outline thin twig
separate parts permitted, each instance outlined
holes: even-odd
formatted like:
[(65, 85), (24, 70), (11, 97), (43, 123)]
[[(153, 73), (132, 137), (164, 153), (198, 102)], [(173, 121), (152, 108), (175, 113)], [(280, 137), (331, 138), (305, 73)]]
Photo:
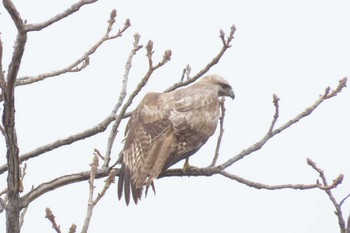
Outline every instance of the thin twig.
[[(291, 126), (312, 113), (323, 101), (335, 96), (336, 94), (341, 92), (344, 87), (346, 87), (346, 77), (345, 79), (340, 80), (339, 84), (335, 90), (331, 92), (329, 87), (325, 90), (323, 94), (309, 107), (299, 114), (284, 124), (277, 128), (271, 131), (269, 130), (274, 127), (274, 123), (278, 116), (278, 105), (275, 105), (275, 113), (270, 127), (268, 131), (263, 138), (253, 145), (248, 148), (243, 150), (238, 154), (220, 165), (222, 170), (230, 166), (234, 163), (242, 159), (246, 156), (262, 148), (271, 138), (280, 133)], [(277, 100), (276, 98), (276, 103), (278, 103)]]
[(19, 228), (21, 229), (24, 223), (24, 218), (28, 209), (29, 205), (25, 207), (24, 207), (21, 212), (19, 222)]
[(342, 206), (346, 200), (350, 197), (350, 192), (347, 196), (342, 199), (339, 203), (340, 206)]
[(56, 222), (55, 217), (52, 212), (50, 208), (46, 208), (46, 214), (45, 218), (46, 218), (51, 222), (52, 226), (52, 227), (56, 232), (57, 233), (61, 233), (60, 227)]
[(115, 169), (111, 169), (111, 170), (106, 180), (105, 179), (105, 184), (102, 190), (97, 196), (93, 202), (94, 205), (96, 205), (101, 199), (105, 194), (106, 192), (109, 188), (112, 183), (114, 183), (116, 175), (117, 175), (117, 170)]
[(94, 151), (94, 155), (95, 154), (102, 160), (104, 160), (104, 158), (101, 154), (101, 152), (97, 149), (95, 147)]
[(344, 79), (339, 80), (339, 83), (337, 87), (333, 90), (331, 90), (331, 91), (327, 97), (327, 99), (331, 98), (335, 96), (339, 93), (340, 93), (343, 88), (347, 86), (347, 77), (342, 78)]
[(215, 166), (219, 156), (220, 148), (222, 140), (222, 139), (224, 132), (224, 121), (226, 109), (224, 103), (225, 103), (225, 99), (226, 98), (222, 97), (220, 103), (221, 110), (220, 125), (220, 130), (219, 135), (217, 141), (214, 158), (213, 159), (211, 164), (210, 167), (214, 167)]
[(98, 160), (98, 156), (95, 152), (91, 166), (89, 182), (89, 192), (88, 205), (84, 222), (81, 233), (87, 233), (90, 223), (92, 217), (93, 211), (94, 208), (104, 195), (109, 188), (112, 183), (114, 183), (116, 174), (117, 173), (115, 169), (111, 169), (109, 173), (108, 177), (105, 181), (105, 185), (100, 193), (99, 192), (97, 196), (94, 200), (94, 191), (95, 187), (94, 184), (95, 180), (98, 170), (99, 164)]
[(90, 163), (91, 168), (90, 170), (89, 189), (89, 193), (87, 209), (81, 233), (87, 233), (90, 223), (94, 207), (93, 198), (94, 190), (95, 188), (94, 183), (95, 179), (99, 164), (98, 156), (94, 152), (93, 160), (91, 164)]
[(187, 77), (189, 78), (187, 80), (178, 82), (174, 84), (165, 90), (164, 92), (169, 92), (183, 86), (186, 86), (192, 83), (198, 79), (210, 70), (213, 66), (217, 64), (228, 48), (229, 49), (231, 46), (231, 41), (233, 40), (236, 29), (234, 25), (231, 28), (229, 35), (226, 39), (225, 36), (225, 32), (224, 34), (222, 30), (220, 30), (220, 36), (219, 36), (222, 42), (222, 47), (218, 54), (201, 70), (195, 75), (191, 77)]
[(132, 66), (132, 62), (133, 58), (136, 54), (143, 46), (144, 45), (140, 45), (140, 39), (141, 37), (138, 33), (134, 34), (134, 40), (133, 47), (128, 57), (125, 67), (122, 83), (122, 89), (120, 93), (118, 101), (114, 108), (112, 112), (115, 114), (116, 114), (122, 104), (123, 100), (124, 100), (126, 95), (127, 95), (127, 86), (129, 74)]
[(27, 76), (21, 77), (17, 79), (16, 84), (18, 86), (31, 84), (40, 81), (44, 80), (48, 78), (55, 77), (67, 73), (78, 72), (85, 68), (89, 65), (89, 57), (97, 51), (104, 42), (121, 37), (124, 32), (130, 27), (130, 23), (129, 19), (126, 20), (123, 27), (114, 35), (110, 35), (112, 28), (113, 24), (115, 23), (115, 19), (116, 15), (115, 10), (113, 10), (110, 15), (106, 31), (102, 38), (89, 49), (79, 58), (76, 61), (64, 68), (50, 72), (41, 74), (34, 76)]
[(290, 184), (272, 185), (264, 184), (256, 182), (251, 181), (238, 176), (225, 171), (220, 171), (219, 173), (224, 176), (230, 179), (234, 180), (238, 182), (254, 188), (257, 189), (275, 190), (284, 189), (294, 189), (303, 190), (319, 188), (323, 190), (329, 190), (334, 188), (341, 183), (335, 182), (330, 185), (328, 185), (324, 186), (318, 183), (310, 184)]
[(273, 117), (273, 119), (271, 123), (270, 127), (268, 131), (269, 132), (271, 133), (274, 128), (275, 125), (279, 116), (279, 100), (280, 100), (276, 94), (273, 94), (273, 102), (275, 109), (275, 113)]
[(149, 41), (146, 47), (148, 61), (149, 65), (147, 73), (144, 76), (138, 84), (134, 91), (131, 93), (128, 99), (122, 108), (117, 116), (115, 121), (110, 132), (110, 135), (108, 141), (108, 145), (107, 152), (110, 154), (106, 154), (105, 158), (106, 157), (110, 156), (119, 125), (120, 125), (121, 120), (124, 118), (124, 114), (131, 104), (136, 96), (137, 96), (142, 89), (147, 83), (154, 71), (166, 64), (171, 58), (171, 54), (172, 54), (171, 50), (167, 50), (164, 52), (163, 59), (155, 65), (153, 65), (153, 42)]
[(66, 17), (71, 15), (79, 10), (82, 6), (96, 2), (98, 0), (80, 0), (67, 9), (53, 17), (43, 22), (35, 24), (26, 24), (24, 28), (26, 32), (34, 31), (38, 31), (43, 29), (57, 22)]
[[(344, 219), (342, 212), (341, 205), (339, 204), (338, 203), (333, 194), (331, 190), (332, 189), (326, 189), (325, 192), (331, 201), (336, 211), (334, 212), (338, 219), (338, 224), (341, 230), (341, 233), (347, 233), (345, 220)], [(317, 171), (321, 179), (324, 186), (328, 186), (328, 183), (325, 175), (323, 170), (318, 167), (317, 166), (315, 162), (308, 158), (307, 161), (308, 165), (310, 165), (313, 169)], [(343, 180), (338, 178), (332, 181), (334, 182), (332, 183), (339, 182), (339, 183)]]
[[(136, 33), (134, 36), (134, 40), (133, 47), (128, 57), (127, 61), (125, 65), (125, 69), (122, 82), (122, 86), (118, 101), (115, 106), (111, 114), (115, 115), (121, 106), (127, 94), (127, 85), (129, 77), (129, 74), (132, 66), (132, 62), (133, 58), (139, 50), (143, 47), (140, 43), (140, 35)], [(108, 139), (107, 144), (107, 148), (104, 161), (103, 167), (108, 167), (109, 161), (110, 163), (110, 158), (112, 147), (112, 145), (115, 139), (116, 133), (111, 133)], [(114, 130), (110, 131), (114, 132)]]

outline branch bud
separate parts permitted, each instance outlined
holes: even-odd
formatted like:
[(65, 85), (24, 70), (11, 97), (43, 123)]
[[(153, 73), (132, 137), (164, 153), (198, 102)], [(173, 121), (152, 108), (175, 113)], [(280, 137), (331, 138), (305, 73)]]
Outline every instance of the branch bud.
[(225, 33), (221, 28), (220, 30), (220, 38), (224, 39), (225, 37)]
[(130, 19), (128, 18), (127, 18), (124, 24), (125, 27), (130, 27), (131, 25)]
[(146, 47), (148, 53), (152, 53), (153, 47), (153, 41), (149, 40)]
[(113, 9), (110, 14), (109, 24), (110, 23), (112, 24), (115, 23), (115, 19), (117, 15), (117, 13), (115, 9)]
[(169, 61), (171, 59), (172, 51), (171, 50), (167, 50), (164, 52), (163, 59)]
[(117, 13), (115, 9), (113, 9), (110, 14), (110, 18), (113, 19), (115, 19), (117, 15)]
[(76, 231), (77, 226), (74, 224), (73, 223), (69, 229), (69, 233), (75, 233)]

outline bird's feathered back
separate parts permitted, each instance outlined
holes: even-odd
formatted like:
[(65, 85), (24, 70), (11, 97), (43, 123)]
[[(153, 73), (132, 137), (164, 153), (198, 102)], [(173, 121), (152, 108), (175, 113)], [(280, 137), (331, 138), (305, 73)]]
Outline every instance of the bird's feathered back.
[(130, 190), (136, 205), (142, 194), (142, 189), (144, 185), (153, 187), (153, 180), (157, 178), (160, 173), (179, 161), (190, 156), (198, 150), (208, 139), (215, 131), (220, 113), (219, 100), (219, 96), (229, 96), (234, 98), (234, 94), (231, 87), (228, 82), (218, 75), (210, 75), (203, 78), (199, 81), (187, 87), (166, 93), (147, 93), (143, 99), (130, 117), (126, 130), (126, 135), (125, 144), (120, 156), (121, 165), (118, 184), (118, 197), (121, 198), (124, 190), (126, 203), (128, 204), (130, 200)]

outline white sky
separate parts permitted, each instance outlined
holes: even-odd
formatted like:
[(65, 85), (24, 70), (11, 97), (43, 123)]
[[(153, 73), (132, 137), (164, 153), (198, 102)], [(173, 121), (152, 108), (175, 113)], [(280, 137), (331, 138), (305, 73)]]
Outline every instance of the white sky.
[[(221, 163), (256, 142), (266, 133), (273, 115), (272, 94), (276, 93), (280, 98), (280, 118), (277, 125), (284, 123), (313, 103), (327, 86), (335, 87), (341, 78), (349, 75), (350, 47), (350, 18), (348, 1), (201, 1), (134, 1), (101, 1), (83, 8), (76, 14), (42, 31), (30, 33), (19, 76), (33, 75), (61, 68), (72, 63), (103, 35), (110, 12), (114, 7), (118, 13), (118, 27), (122, 26), (126, 18), (130, 18), (132, 26), (120, 39), (106, 43), (90, 60), (90, 66), (80, 73), (70, 74), (28, 86), (18, 88), (16, 94), (16, 118), (18, 138), (21, 155), (39, 146), (81, 131), (98, 123), (111, 111), (118, 97), (125, 62), (132, 45), (133, 34), (138, 31), (144, 45), (150, 39), (154, 41), (155, 58), (160, 59), (165, 49), (171, 49), (173, 53), (171, 62), (155, 74), (142, 95), (147, 91), (161, 91), (180, 79), (183, 68), (190, 63), (193, 75), (215, 56), (221, 47), (219, 28), (228, 33), (232, 23), (237, 28), (231, 49), (225, 54), (221, 62), (209, 72), (221, 74), (232, 84), (237, 98), (226, 103), (227, 110), (225, 132), (220, 159)], [(114, 184), (105, 197), (95, 209), (89, 232), (134, 232), (138, 231), (167, 232), (255, 232), (286, 233), (339, 232), (333, 207), (325, 194), (319, 190), (305, 191), (284, 190), (280, 191), (266, 191), (256, 190), (219, 176), (195, 178), (167, 178), (156, 181), (157, 196), (151, 194), (138, 205), (126, 207), (124, 202), (117, 201), (116, 188)], [(313, 114), (271, 140), (264, 148), (232, 166), (228, 171), (255, 181), (270, 184), (299, 183), (312, 183), (318, 178), (316, 173), (306, 165), (306, 158), (310, 157), (323, 169), (331, 180), (341, 173), (345, 174), (344, 183), (333, 192), (339, 201), (349, 193), (350, 159), (349, 138), (350, 127), (349, 90), (345, 89), (339, 96), (322, 104)], [(63, 232), (67, 232), (71, 223), (77, 224), (80, 231), (84, 219), (89, 185), (85, 182), (56, 190), (41, 197), (29, 206), (22, 232), (53, 232), (49, 221), (44, 218), (46, 206), (52, 209)], [(105, 153), (108, 132), (60, 149), (29, 161), (25, 185), (26, 190), (59, 176), (88, 169), (94, 147)], [(71, 5), (75, 1), (14, 1), (23, 18), (30, 23), (42, 21)], [(0, 28), (4, 49), (4, 69), (8, 64), (15, 35), (14, 26), (5, 10), (0, 7)], [(130, 76), (129, 93), (145, 73), (147, 62), (143, 49), (135, 59)], [(204, 167), (210, 163), (216, 140), (214, 136), (191, 160), (191, 164)], [(113, 149), (113, 160), (117, 158), (121, 145), (121, 133)], [(0, 219), (0, 229), (5, 229), (4, 212)], [(1, 149), (4, 156), (0, 156), (0, 165), (5, 163), (5, 150)], [(343, 213), (350, 213), (349, 200)], [(5, 180), (2, 176), (0, 189), (4, 189)], [(100, 179), (97, 189), (104, 183)], [(0, 146), (4, 149), (4, 143), (1, 139)]]

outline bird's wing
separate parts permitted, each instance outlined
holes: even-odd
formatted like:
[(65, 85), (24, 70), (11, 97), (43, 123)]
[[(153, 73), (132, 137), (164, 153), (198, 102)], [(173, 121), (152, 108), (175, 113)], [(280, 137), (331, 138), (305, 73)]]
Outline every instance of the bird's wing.
[(185, 93), (178, 93), (182, 96), (175, 103), (173, 108), (170, 112), (169, 120), (170, 120), (175, 133), (179, 137), (182, 142), (178, 144), (177, 153), (171, 155), (168, 159), (164, 167), (166, 169), (181, 160), (188, 157), (196, 152), (208, 139), (215, 131), (220, 113), (219, 106), (219, 100), (217, 94), (212, 89), (202, 88), (197, 88), (193, 91), (191, 87), (182, 91)]
[(130, 189), (136, 204), (142, 193), (142, 187), (146, 180), (153, 165), (157, 163), (157, 153), (163, 145), (160, 142), (171, 125), (167, 117), (168, 113), (158, 106), (160, 93), (147, 93), (136, 109), (129, 120), (126, 131), (126, 138), (124, 148), (121, 155), (122, 165), (120, 172), (118, 183), (118, 195), (120, 200), (124, 189), (126, 203), (129, 203), (130, 197)]

